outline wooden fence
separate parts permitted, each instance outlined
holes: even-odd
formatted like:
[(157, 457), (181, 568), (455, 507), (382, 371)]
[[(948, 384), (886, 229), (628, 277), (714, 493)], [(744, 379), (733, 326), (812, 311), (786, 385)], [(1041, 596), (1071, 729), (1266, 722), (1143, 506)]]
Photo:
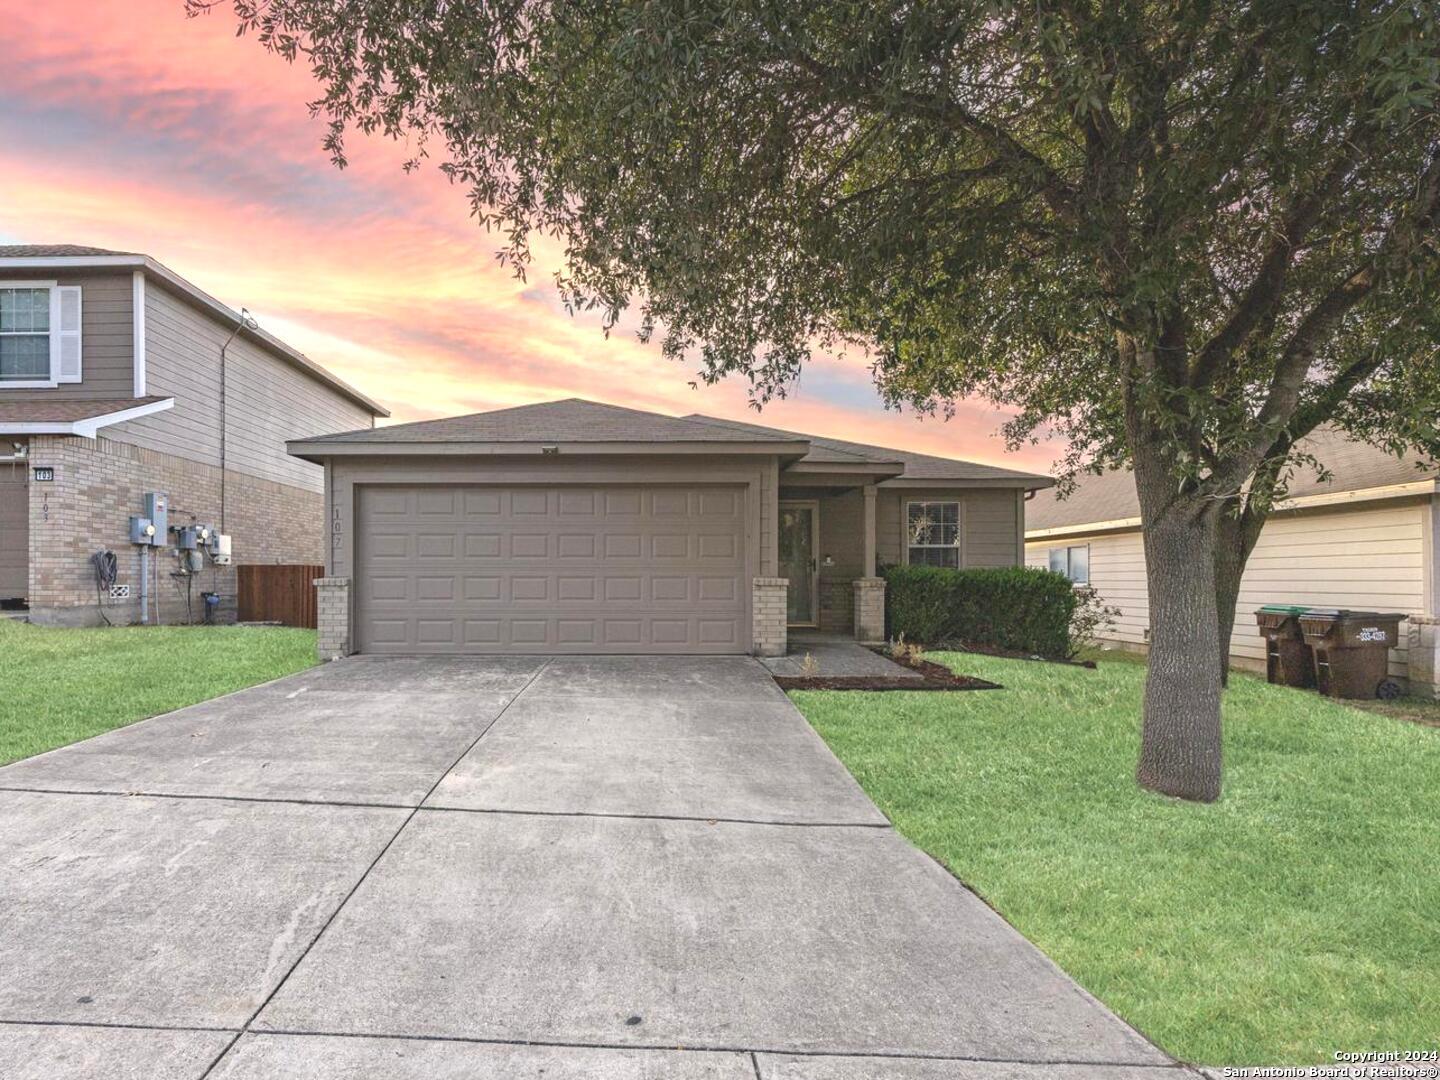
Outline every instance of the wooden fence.
[(248, 564), (237, 566), (237, 604), (239, 621), (278, 622), (291, 627), (317, 628), (317, 604), (314, 580), (324, 575), (324, 567), (317, 565), (287, 564)]

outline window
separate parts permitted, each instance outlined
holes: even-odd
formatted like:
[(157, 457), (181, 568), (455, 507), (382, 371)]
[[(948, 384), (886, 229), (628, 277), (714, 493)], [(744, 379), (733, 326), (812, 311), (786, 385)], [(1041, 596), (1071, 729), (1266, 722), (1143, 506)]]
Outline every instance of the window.
[(81, 382), (81, 287), (61, 286), (52, 281), (0, 281), (0, 387), (53, 387), (62, 383)]
[(1049, 570), (1067, 576), (1075, 585), (1089, 585), (1089, 550), (1088, 545), (1061, 548), (1053, 548), (1049, 550)]
[(0, 287), (0, 382), (27, 381), (49, 381), (51, 368), (50, 323), (50, 291), (48, 287)]
[(954, 568), (959, 568), (961, 536), (959, 502), (926, 502), (907, 503), (907, 560), (909, 564)]

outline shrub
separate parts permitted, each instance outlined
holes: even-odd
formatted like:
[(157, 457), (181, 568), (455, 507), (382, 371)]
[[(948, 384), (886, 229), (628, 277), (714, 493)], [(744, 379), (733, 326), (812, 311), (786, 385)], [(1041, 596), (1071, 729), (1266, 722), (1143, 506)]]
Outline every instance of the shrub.
[(1068, 578), (1050, 571), (1020, 567), (958, 570), (919, 566), (894, 566), (885, 569), (887, 635), (932, 645), (954, 642), (1057, 658), (1067, 657), (1071, 651), (1071, 625), (1078, 599)]

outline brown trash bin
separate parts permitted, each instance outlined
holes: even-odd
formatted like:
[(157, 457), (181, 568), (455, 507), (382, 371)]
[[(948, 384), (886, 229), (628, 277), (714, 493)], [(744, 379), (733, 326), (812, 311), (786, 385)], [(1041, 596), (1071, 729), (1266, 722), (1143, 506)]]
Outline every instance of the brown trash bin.
[(1268, 683), (1303, 688), (1315, 687), (1315, 663), (1312, 649), (1306, 642), (1299, 623), (1299, 616), (1309, 610), (1302, 606), (1266, 605), (1254, 612), (1261, 636), (1266, 640), (1266, 674)]
[(1298, 618), (1305, 640), (1314, 651), (1316, 680), (1319, 691), (1326, 696), (1355, 699), (1392, 699), (1400, 695), (1401, 686), (1388, 676), (1388, 651), (1398, 643), (1399, 624), (1406, 616), (1402, 614), (1358, 611), (1310, 609)]

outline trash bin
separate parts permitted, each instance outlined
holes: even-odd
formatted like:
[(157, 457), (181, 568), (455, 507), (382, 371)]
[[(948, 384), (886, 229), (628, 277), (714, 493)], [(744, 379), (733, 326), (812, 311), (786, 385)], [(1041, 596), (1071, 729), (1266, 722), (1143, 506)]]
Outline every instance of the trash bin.
[(1399, 622), (1407, 616), (1402, 614), (1328, 609), (1309, 609), (1298, 618), (1304, 638), (1314, 652), (1316, 683), (1320, 692), (1326, 696), (1357, 699), (1393, 699), (1401, 693), (1400, 685), (1388, 676), (1388, 651), (1398, 643)]
[(1264, 605), (1254, 613), (1261, 636), (1266, 640), (1266, 673), (1268, 683), (1304, 688), (1315, 686), (1315, 662), (1312, 650), (1306, 642), (1299, 623), (1299, 617), (1310, 609), (1302, 606), (1278, 605)]

